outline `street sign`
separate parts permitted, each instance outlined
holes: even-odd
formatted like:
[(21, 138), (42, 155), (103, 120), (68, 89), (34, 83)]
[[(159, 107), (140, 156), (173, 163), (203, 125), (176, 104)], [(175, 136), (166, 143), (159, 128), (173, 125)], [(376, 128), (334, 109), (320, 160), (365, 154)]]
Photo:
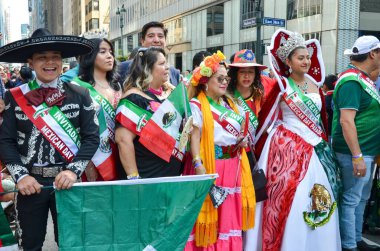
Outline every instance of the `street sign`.
[(255, 25), (256, 25), (256, 18), (251, 18), (243, 20), (243, 27), (249, 27)]
[(273, 26), (285, 27), (285, 19), (281, 19), (268, 17), (264, 17), (262, 21), (263, 26), (264, 25)]

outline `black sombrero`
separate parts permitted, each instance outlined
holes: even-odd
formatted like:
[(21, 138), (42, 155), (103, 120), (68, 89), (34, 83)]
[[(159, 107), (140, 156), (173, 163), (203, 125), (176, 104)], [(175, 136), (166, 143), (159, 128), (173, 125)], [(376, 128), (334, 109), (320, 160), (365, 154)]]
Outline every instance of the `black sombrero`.
[(63, 35), (53, 35), (48, 29), (41, 28), (34, 31), (30, 38), (25, 39), (16, 41), (8, 44), (0, 48), (0, 62), (19, 63), (25, 63), (35, 52), (50, 51), (57, 51), (61, 52), (62, 58), (67, 58), (85, 54), (89, 53), (93, 50), (94, 46), (93, 42), (89, 40), (82, 37)]

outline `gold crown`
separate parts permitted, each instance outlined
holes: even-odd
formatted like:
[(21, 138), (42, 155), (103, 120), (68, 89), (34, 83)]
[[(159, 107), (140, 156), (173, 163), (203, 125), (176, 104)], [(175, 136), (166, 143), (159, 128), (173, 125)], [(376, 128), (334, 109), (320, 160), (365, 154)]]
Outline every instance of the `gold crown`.
[(276, 52), (277, 56), (279, 57), (281, 61), (285, 63), (286, 59), (293, 50), (298, 47), (305, 47), (306, 49), (306, 46), (304, 38), (300, 34), (295, 32), (291, 32), (289, 35), (288, 39), (286, 39), (282, 36), (280, 43), (280, 45)]

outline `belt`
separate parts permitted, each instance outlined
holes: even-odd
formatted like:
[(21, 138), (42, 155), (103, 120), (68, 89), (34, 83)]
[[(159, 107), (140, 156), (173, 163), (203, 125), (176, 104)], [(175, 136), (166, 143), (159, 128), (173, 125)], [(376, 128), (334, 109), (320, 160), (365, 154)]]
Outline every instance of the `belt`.
[(33, 166), (30, 171), (31, 174), (39, 175), (45, 178), (53, 178), (57, 176), (63, 169), (63, 166), (56, 166), (50, 167), (52, 166), (47, 167), (39, 166)]
[(235, 145), (225, 146), (221, 146), (215, 145), (215, 158), (218, 159), (227, 159), (237, 157), (238, 154), (240, 149)]

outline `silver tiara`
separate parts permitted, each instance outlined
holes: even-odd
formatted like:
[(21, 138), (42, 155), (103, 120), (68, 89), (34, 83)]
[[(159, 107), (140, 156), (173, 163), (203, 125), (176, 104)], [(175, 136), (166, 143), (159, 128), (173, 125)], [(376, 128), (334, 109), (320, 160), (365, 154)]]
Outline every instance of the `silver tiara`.
[(280, 45), (276, 52), (277, 56), (279, 57), (281, 61), (285, 63), (286, 59), (293, 50), (298, 47), (305, 47), (306, 49), (306, 46), (304, 38), (300, 34), (295, 32), (291, 32), (289, 35), (288, 39), (286, 39), (282, 36), (281, 38)]

